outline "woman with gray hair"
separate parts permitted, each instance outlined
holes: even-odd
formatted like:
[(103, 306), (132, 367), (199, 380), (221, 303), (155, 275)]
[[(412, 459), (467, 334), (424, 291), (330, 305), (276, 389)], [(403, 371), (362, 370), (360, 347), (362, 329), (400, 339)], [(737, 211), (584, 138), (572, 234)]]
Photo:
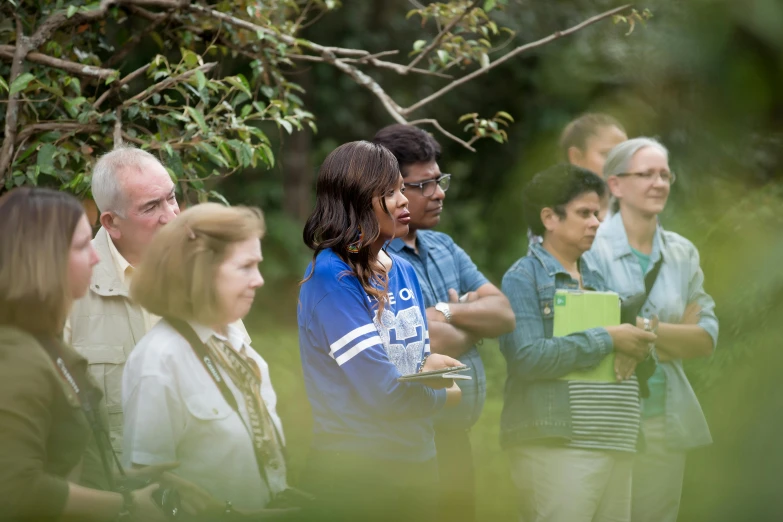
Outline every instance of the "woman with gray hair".
[(683, 369), (682, 360), (711, 355), (718, 338), (718, 321), (714, 312), (714, 301), (703, 289), (704, 276), (699, 264), (699, 252), (689, 240), (660, 226), (658, 216), (663, 210), (676, 177), (669, 167), (667, 149), (656, 139), (641, 137), (622, 142), (611, 150), (604, 168), (604, 174), (613, 197), (614, 215), (600, 227), (592, 249), (584, 256), (604, 277), (608, 286), (619, 293), (624, 302), (638, 302), (640, 309), (636, 318), (637, 326), (657, 333), (657, 341), (649, 348), (658, 365), (648, 382), (649, 394), (642, 402), (643, 429), (646, 447), (636, 455), (633, 472), (632, 522), (673, 522), (677, 520), (687, 450), (711, 443), (711, 436), (702, 410)]

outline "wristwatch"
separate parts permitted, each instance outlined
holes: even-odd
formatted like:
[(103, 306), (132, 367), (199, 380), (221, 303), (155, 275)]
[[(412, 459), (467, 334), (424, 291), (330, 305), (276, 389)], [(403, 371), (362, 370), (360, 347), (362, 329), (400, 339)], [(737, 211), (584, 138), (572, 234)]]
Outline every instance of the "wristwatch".
[(452, 316), (449, 304), (444, 302), (438, 302), (434, 307), (435, 309), (443, 314), (446, 320), (450, 324)]

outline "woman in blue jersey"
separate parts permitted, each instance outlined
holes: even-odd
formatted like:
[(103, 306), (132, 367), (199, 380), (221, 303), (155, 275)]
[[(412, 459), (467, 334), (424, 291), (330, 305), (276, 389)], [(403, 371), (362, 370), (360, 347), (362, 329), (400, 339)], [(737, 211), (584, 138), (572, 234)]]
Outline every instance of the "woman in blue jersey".
[(321, 520), (420, 520), (431, 519), (436, 500), (433, 487), (437, 474), (432, 416), (445, 405), (460, 402), (459, 388), (441, 378), (431, 386), (396, 381), (402, 375), (460, 365), (457, 360), (438, 354), (431, 355), (424, 303), (415, 272), (407, 262), (382, 250), (387, 241), (407, 235), (409, 218), (402, 179), (395, 156), (383, 146), (363, 141), (342, 144), (327, 157), (318, 174), (316, 204), (302, 234), (306, 245), (314, 251), (314, 262), (308, 267), (300, 292), (298, 318), (301, 356), (306, 386), (315, 421), (311, 451), (303, 477), (303, 487), (316, 495), (318, 507), (313, 516)]

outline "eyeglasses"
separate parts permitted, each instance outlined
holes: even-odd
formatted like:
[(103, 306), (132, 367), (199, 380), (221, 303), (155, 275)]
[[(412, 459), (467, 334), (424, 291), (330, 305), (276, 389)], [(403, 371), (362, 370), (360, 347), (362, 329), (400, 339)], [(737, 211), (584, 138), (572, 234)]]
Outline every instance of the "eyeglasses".
[(620, 177), (625, 177), (632, 176), (636, 177), (645, 181), (654, 181), (656, 177), (660, 176), (661, 180), (666, 183), (670, 185), (674, 184), (676, 180), (676, 176), (674, 172), (661, 171), (663, 172), (642, 172), (622, 173), (614, 175)]
[(443, 192), (447, 191), (450, 185), (451, 174), (443, 174), (435, 179), (430, 180), (417, 183), (404, 183), (405, 186), (412, 187), (418, 187), (421, 191), (423, 197), (431, 197), (435, 192), (436, 183), (440, 187)]

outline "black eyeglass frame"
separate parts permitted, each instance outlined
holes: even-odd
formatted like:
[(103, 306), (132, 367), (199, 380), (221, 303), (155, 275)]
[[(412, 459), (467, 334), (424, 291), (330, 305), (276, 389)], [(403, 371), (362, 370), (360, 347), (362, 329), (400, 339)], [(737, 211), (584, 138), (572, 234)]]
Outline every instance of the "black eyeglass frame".
[(664, 174), (659, 172), (655, 173), (645, 172), (631, 172), (615, 174), (614, 176), (621, 177), (627, 177), (632, 176), (647, 180), (653, 180), (655, 175), (656, 176), (660, 177), (664, 182), (668, 182), (670, 186), (674, 184), (677, 178), (676, 174), (671, 171), (668, 172), (669, 180), (664, 178)]
[[(439, 186), (444, 193), (447, 191), (450, 186), (450, 180), (452, 176), (451, 174), (441, 174), (438, 178), (416, 183), (410, 183), (404, 182), (403, 185), (407, 187), (418, 187), (424, 197), (430, 197), (436, 192), (435, 185)], [(433, 184), (432, 190), (428, 193), (425, 192), (425, 187), (431, 184)], [(445, 187), (442, 185), (445, 180)]]

